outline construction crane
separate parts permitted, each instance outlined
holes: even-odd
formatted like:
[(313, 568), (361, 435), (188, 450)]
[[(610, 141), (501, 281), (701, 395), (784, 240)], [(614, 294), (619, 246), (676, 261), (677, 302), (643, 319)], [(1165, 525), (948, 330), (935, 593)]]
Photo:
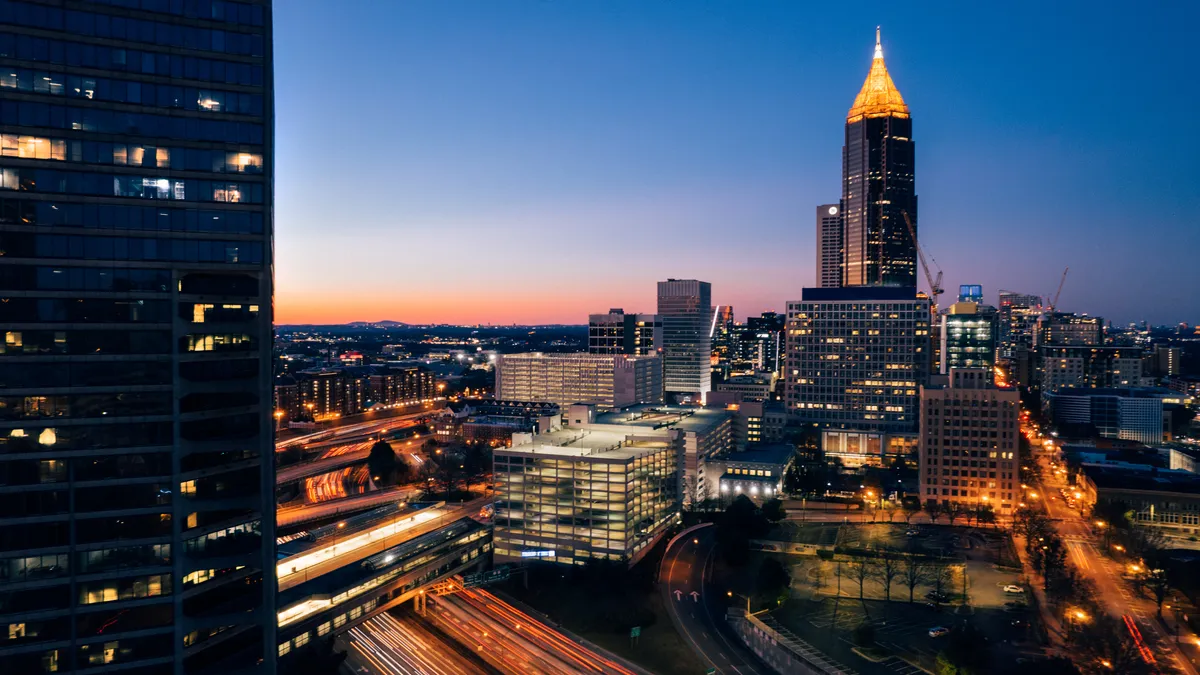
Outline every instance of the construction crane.
[(920, 260), (921, 265), (930, 288), (931, 302), (931, 310), (933, 314), (937, 315), (938, 305), (938, 297), (945, 292), (942, 286), (943, 273), (939, 268), (935, 279), (926, 261), (924, 252), (917, 238), (916, 231), (909, 216), (906, 211), (901, 211), (904, 220), (907, 226)]
[(1066, 267), (1062, 275), (1059, 285), (1052, 301), (1049, 306), (1049, 313), (1053, 314), (1055, 312), (1065, 280), (1069, 271), (1069, 267)]

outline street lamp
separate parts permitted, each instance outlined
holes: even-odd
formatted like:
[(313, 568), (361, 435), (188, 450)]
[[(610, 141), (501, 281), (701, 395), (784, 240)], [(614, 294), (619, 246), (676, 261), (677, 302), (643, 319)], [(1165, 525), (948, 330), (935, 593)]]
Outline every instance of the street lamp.
[(727, 597), (731, 598), (735, 596), (735, 595), (742, 598), (746, 600), (746, 613), (749, 614), (751, 613), (750, 606), (750, 598), (745, 595), (735, 593), (731, 591), (727, 591)]

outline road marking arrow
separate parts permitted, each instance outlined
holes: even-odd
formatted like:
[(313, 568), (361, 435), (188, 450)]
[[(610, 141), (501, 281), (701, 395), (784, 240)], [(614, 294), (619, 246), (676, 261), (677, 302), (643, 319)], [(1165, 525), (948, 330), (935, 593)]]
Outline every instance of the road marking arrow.
[(677, 589), (673, 592), (676, 596), (677, 601), (681, 601), (682, 597), (682, 591), (678, 589)]
[(693, 602), (698, 602), (699, 594), (697, 591), (693, 591), (689, 594), (693, 597)]

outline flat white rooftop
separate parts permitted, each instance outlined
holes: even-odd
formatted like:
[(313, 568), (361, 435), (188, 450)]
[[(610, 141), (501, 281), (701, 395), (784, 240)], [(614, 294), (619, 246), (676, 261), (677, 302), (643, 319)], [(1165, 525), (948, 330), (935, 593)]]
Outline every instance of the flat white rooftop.
[(665, 434), (661, 440), (646, 437), (645, 429), (628, 430), (619, 428), (613, 429), (598, 429), (594, 427), (587, 429), (567, 428), (534, 436), (531, 442), (515, 445), (511, 448), (499, 448), (494, 451), (496, 455), (534, 457), (549, 456), (573, 459), (583, 459), (599, 461), (622, 461), (652, 453), (669, 446), (671, 440)]

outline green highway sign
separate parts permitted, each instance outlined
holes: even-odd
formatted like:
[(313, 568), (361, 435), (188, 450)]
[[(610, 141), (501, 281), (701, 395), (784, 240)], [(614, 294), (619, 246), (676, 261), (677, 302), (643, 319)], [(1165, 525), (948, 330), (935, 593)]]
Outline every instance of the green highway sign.
[(463, 584), (464, 588), (470, 588), (488, 584), (507, 579), (510, 575), (512, 567), (507, 566), (501, 566), (492, 570), (472, 574), (464, 575), (463, 580)]
[(636, 638), (640, 636), (641, 630), (641, 626), (636, 626), (631, 628), (630, 633), (630, 638)]

